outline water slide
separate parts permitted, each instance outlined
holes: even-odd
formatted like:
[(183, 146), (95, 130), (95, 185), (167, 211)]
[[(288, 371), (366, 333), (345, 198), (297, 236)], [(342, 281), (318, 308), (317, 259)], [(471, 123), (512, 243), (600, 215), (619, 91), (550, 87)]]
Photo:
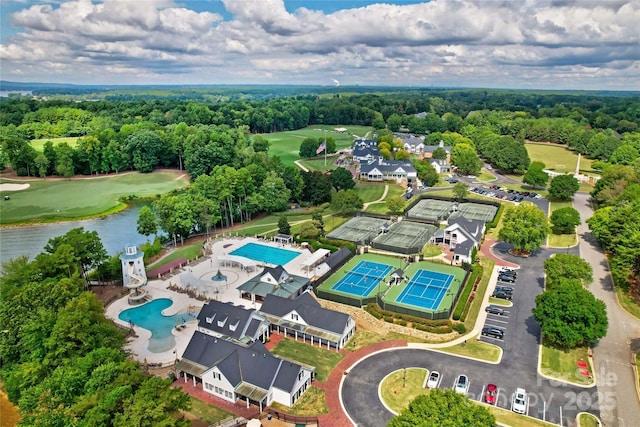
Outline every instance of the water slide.
[(143, 285), (146, 284), (146, 278), (143, 277), (134, 273), (134, 265), (133, 263), (129, 263), (128, 270), (128, 274), (131, 279), (127, 287), (131, 288), (135, 288)]

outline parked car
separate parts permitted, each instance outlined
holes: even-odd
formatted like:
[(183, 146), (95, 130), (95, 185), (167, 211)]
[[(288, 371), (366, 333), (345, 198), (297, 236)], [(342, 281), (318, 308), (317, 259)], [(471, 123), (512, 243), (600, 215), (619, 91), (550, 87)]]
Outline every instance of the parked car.
[(465, 395), (466, 395), (469, 387), (469, 380), (467, 376), (465, 375), (459, 375), (456, 380), (455, 384), (454, 385), (454, 390), (458, 393)]
[(499, 315), (504, 315), (505, 313), (503, 308), (497, 306), (491, 305), (484, 308), (487, 313)]
[(497, 386), (494, 384), (488, 384), (486, 388), (484, 399), (485, 402), (492, 405), (495, 405), (497, 397)]
[(496, 286), (495, 290), (496, 292), (500, 292), (513, 293), (514, 288), (513, 287), (505, 286)]
[(517, 278), (517, 274), (514, 270), (513, 272), (501, 272), (500, 271), (499, 276), (505, 277), (508, 276), (510, 277)]
[(499, 281), (513, 283), (516, 281), (516, 277), (515, 276), (505, 275), (499, 275), (498, 278)]
[(512, 411), (521, 414), (526, 414), (528, 407), (528, 400), (527, 395), (525, 389), (521, 388), (517, 388), (515, 392), (512, 397)]
[(516, 269), (512, 268), (513, 267), (509, 267), (503, 266), (505, 267), (501, 267), (499, 270), (500, 273), (509, 272), (516, 272)]
[(481, 335), (501, 339), (505, 338), (504, 337), (504, 331), (501, 329), (494, 327), (484, 327), (482, 330)]
[(438, 387), (441, 377), (439, 372), (437, 371), (432, 371), (429, 375), (426, 385), (426, 387), (430, 389), (434, 389)]
[(492, 296), (492, 297), (500, 299), (511, 300), (512, 298), (512, 294), (503, 292), (494, 292)]

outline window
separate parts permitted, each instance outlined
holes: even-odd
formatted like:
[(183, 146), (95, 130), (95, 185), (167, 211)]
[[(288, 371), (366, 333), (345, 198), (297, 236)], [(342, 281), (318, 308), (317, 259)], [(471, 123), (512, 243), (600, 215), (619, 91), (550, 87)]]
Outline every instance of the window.
[(292, 312), (291, 318), (294, 320), (299, 320), (299, 316), (297, 314), (293, 313)]

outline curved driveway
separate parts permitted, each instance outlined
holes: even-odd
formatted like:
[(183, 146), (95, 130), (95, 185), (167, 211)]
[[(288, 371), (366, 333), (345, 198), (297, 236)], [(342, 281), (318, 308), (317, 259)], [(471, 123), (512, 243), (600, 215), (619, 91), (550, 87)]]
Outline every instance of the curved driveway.
[[(575, 425), (576, 413), (583, 411), (599, 414), (599, 395), (595, 387), (583, 388), (549, 380), (537, 374), (540, 329), (532, 314), (535, 296), (543, 291), (543, 263), (555, 250), (542, 249), (528, 258), (515, 258), (507, 253), (508, 245), (501, 243), (493, 247), (496, 254), (507, 260), (522, 265), (514, 288), (513, 307), (509, 308), (508, 315), (495, 320), (505, 322), (499, 326), (505, 329), (505, 339), (501, 342), (491, 342), (501, 346), (504, 351), (501, 363), (496, 365), (449, 355), (424, 348), (410, 348), (394, 349), (372, 355), (351, 368), (341, 387), (341, 399), (346, 412), (356, 425), (376, 427), (386, 424), (393, 415), (381, 403), (378, 396), (378, 385), (387, 373), (406, 367), (423, 367), (430, 370), (438, 370), (442, 375), (441, 388), (451, 388), (458, 374), (466, 374), (470, 380), (469, 397), (480, 401), (486, 384), (495, 383), (499, 388), (498, 406), (509, 410), (511, 396), (517, 386), (525, 388), (530, 396), (529, 416), (568, 426)], [(563, 249), (576, 254), (577, 248)]]

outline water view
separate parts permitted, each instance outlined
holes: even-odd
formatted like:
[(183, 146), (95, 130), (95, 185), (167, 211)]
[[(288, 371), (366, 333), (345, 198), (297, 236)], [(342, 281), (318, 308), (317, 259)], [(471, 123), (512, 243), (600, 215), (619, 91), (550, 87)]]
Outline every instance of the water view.
[(112, 255), (118, 252), (122, 252), (125, 246), (132, 244), (138, 245), (143, 243), (148, 239), (136, 232), (136, 224), (139, 210), (144, 205), (134, 205), (120, 213), (101, 218), (67, 222), (15, 227), (6, 227), (0, 228), (0, 260), (5, 261), (25, 254), (31, 259), (42, 252), (49, 239), (64, 234), (73, 228), (82, 227), (88, 231), (97, 231), (108, 254)]

